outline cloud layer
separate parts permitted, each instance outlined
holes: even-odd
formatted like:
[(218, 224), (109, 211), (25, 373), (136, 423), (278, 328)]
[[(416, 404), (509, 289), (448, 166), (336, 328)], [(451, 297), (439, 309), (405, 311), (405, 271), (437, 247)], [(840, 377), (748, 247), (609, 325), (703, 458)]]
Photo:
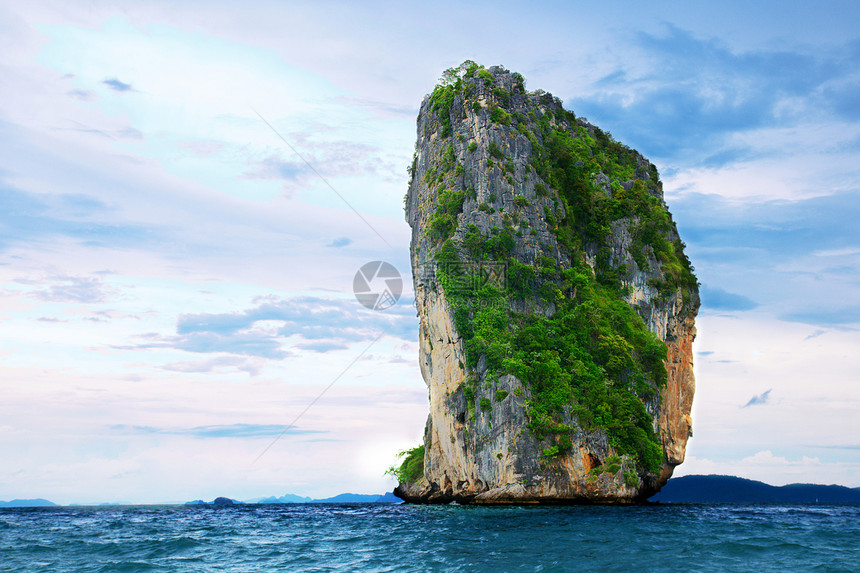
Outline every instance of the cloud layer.
[[(149, 0), (119, 11), (109, 6), (26, 3), (0, 8), (3, 37), (0, 179), (0, 304), (3, 401), (0, 405), (0, 486), (4, 498), (47, 497), (56, 501), (181, 501), (219, 495), (248, 498), (289, 490), (321, 498), (347, 490), (379, 493), (393, 486), (382, 474), (396, 452), (420, 441), (426, 417), (426, 389), (417, 369), (417, 320), (410, 293), (385, 313), (366, 310), (352, 296), (353, 275), (367, 261), (391, 261), (409, 286), (408, 229), (401, 210), (419, 105), (443, 70), (468, 58), (522, 72), (530, 89), (545, 89), (659, 165), (667, 200), (703, 286), (696, 354), (695, 436), (684, 469), (736, 473), (746, 466), (768, 481), (856, 481), (857, 450), (843, 437), (857, 435), (856, 357), (860, 319), (860, 188), (860, 62), (859, 7), (827, 2), (789, 10), (775, 3), (629, 7), (621, 12), (604, 6), (440, 5), (434, 10), (409, 6), (246, 3), (237, 11), (225, 5), (170, 4)], [(335, 379), (337, 383), (253, 469), (249, 461)], [(295, 150), (286, 145), (253, 111), (258, 110)]]

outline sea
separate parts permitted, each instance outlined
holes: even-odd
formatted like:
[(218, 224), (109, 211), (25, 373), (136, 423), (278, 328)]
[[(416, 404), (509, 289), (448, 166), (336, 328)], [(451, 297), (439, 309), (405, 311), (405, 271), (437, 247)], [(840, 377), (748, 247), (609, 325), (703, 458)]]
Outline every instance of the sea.
[(432, 571), (480, 572), (529, 571), (860, 571), (860, 505), (654, 505), (626, 507), (600, 506), (426, 506), (391, 504), (305, 504), (249, 505), (225, 506), (115, 506), (0, 509), (0, 572), (105, 572)]

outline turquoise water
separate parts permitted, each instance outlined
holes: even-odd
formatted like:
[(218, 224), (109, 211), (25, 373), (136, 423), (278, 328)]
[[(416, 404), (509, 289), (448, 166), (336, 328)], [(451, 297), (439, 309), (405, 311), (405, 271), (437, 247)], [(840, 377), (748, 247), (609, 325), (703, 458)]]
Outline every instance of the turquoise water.
[(224, 507), (148, 506), (76, 508), (0, 509), (0, 571), (190, 572), (229, 571), (519, 571), (860, 571), (860, 506), (728, 506), (693, 505), (624, 507), (486, 507), (367, 504), (359, 505), (253, 505)]

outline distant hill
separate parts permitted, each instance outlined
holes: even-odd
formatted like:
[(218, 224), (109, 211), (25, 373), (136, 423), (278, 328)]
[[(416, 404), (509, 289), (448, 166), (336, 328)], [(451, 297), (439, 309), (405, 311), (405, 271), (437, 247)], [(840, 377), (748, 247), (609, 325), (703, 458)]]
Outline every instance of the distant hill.
[(264, 504), (271, 503), (310, 503), (314, 501), (312, 498), (300, 496), (292, 494), (286, 494), (279, 497), (272, 496), (261, 498), (255, 498), (247, 501), (247, 503), (260, 503)]
[(187, 502), (183, 505), (227, 505), (241, 504), (242, 502), (230, 498), (224, 497), (216, 497), (212, 502), (208, 502), (201, 500), (196, 500)]
[(58, 506), (58, 505), (48, 500), (40, 498), (35, 499), (17, 499), (9, 501), (0, 501), (0, 508), (27, 507), (49, 507)]
[(375, 502), (380, 498), (380, 494), (363, 494), (343, 493), (332, 497), (314, 500), (314, 503), (371, 503)]
[(666, 503), (791, 503), (803, 504), (826, 503), (860, 503), (860, 488), (852, 488), (836, 485), (802, 484), (791, 484), (777, 487), (758, 481), (731, 476), (719, 475), (692, 475), (670, 479), (659, 493), (649, 499), (648, 501)]
[(343, 493), (332, 497), (315, 499), (308, 497), (304, 497), (292, 494), (288, 494), (278, 497), (273, 496), (249, 500), (245, 503), (275, 504), (280, 503), (402, 503), (401, 499), (394, 496), (390, 491), (382, 495), (376, 494), (365, 494)]

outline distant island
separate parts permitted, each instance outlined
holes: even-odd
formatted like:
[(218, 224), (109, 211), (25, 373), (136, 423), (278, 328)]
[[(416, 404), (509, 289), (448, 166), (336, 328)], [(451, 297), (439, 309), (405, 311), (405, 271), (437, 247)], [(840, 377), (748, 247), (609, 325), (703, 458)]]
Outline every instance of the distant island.
[(186, 502), (185, 505), (212, 505), (219, 506), (241, 504), (242, 502), (230, 498), (224, 497), (216, 497), (212, 502), (208, 502), (201, 500), (197, 500)]
[(335, 504), (342, 503), (401, 503), (401, 500), (389, 492), (384, 494), (365, 494), (343, 493), (332, 497), (316, 499), (309, 497), (288, 494), (278, 497), (272, 496), (240, 501), (220, 496), (211, 502), (200, 500), (186, 502), (185, 505), (222, 505), (245, 504), (302, 504), (325, 503)]
[(400, 503), (404, 500), (396, 497), (391, 491), (381, 495), (371, 494), (362, 494), (344, 493), (328, 498), (315, 499), (289, 494), (279, 497), (269, 497), (256, 499), (248, 502), (263, 504), (292, 503)]
[(16, 499), (9, 501), (0, 501), (0, 508), (32, 507), (55, 507), (59, 505), (57, 504), (45, 499), (39, 498), (34, 499)]
[[(298, 504), (327, 503), (331, 504), (346, 503), (403, 503), (401, 499), (395, 496), (390, 492), (383, 494), (364, 494), (344, 493), (328, 498), (314, 498), (289, 494), (278, 497), (273, 496), (257, 498), (242, 501), (226, 497), (218, 497), (211, 501), (197, 500), (185, 502), (184, 505), (213, 506), (222, 506), (240, 504)], [(34, 499), (16, 499), (9, 501), (0, 501), (0, 508), (54, 507), (61, 507), (61, 505), (42, 498)], [(138, 505), (131, 503), (94, 503), (92, 504), (69, 504), (69, 506)], [(182, 505), (178, 503), (168, 503), (167, 505)]]
[(741, 504), (760, 503), (805, 504), (860, 503), (860, 488), (850, 488), (838, 485), (800, 484), (791, 484), (777, 487), (758, 481), (726, 475), (691, 475), (670, 479), (660, 492), (650, 498), (649, 501), (664, 503)]

